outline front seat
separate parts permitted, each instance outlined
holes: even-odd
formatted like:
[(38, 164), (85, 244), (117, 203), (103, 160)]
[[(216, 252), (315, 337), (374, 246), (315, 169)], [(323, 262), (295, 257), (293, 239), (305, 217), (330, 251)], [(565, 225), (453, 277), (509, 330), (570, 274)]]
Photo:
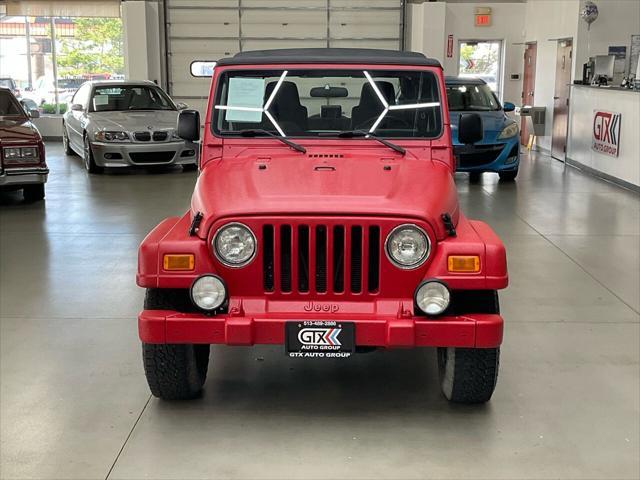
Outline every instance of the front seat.
[[(352, 122), (352, 129), (366, 129), (370, 128), (385, 108), (373, 88), (371, 84), (367, 82), (362, 86), (359, 103), (352, 108), (351, 116)], [(393, 104), (395, 99), (395, 91), (392, 83), (385, 81), (375, 81), (376, 85), (386, 100), (389, 105)]]
[[(280, 86), (268, 110), (276, 120), (281, 128), (288, 134), (293, 134), (305, 132), (308, 128), (308, 113), (307, 108), (301, 105), (297, 87), (294, 82), (284, 81)], [(275, 81), (267, 84), (265, 91), (265, 103), (271, 95), (277, 83)]]

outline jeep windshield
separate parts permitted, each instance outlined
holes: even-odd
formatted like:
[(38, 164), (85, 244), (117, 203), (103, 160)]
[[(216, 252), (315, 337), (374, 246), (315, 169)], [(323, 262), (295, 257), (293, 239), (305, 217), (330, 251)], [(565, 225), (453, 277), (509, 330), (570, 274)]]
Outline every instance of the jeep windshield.
[(341, 133), (358, 131), (373, 134), (379, 138), (436, 138), (442, 132), (442, 114), (437, 76), (429, 70), (322, 70), (318, 69), (272, 70), (242, 70), (224, 71), (218, 79), (213, 111), (212, 128), (215, 134), (228, 136), (240, 131), (262, 129), (281, 136), (300, 137), (339, 137)]

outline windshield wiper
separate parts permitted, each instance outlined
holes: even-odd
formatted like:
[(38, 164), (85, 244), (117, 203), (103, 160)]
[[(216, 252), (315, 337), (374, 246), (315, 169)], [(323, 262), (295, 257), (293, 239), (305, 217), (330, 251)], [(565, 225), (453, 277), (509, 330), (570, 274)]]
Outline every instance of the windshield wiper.
[(275, 138), (279, 140), (293, 149), (297, 151), (302, 153), (306, 153), (306, 149), (302, 146), (289, 140), (286, 138), (276, 134), (264, 129), (244, 129), (242, 130), (236, 130), (238, 131), (229, 130), (221, 131), (221, 134), (226, 135), (239, 135), (247, 137), (262, 135), (266, 135)]
[(392, 149), (400, 154), (405, 155), (406, 151), (404, 148), (374, 134), (361, 130), (352, 130), (350, 131), (342, 131), (336, 134), (333, 133), (323, 132), (318, 135), (323, 136), (337, 136), (340, 138), (345, 138), (366, 137), (371, 138)]

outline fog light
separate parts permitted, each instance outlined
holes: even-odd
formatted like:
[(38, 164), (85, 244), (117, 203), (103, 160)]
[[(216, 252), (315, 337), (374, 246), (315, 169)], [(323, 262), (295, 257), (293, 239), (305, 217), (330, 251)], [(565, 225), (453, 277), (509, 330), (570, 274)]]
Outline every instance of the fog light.
[(430, 280), (422, 283), (415, 292), (415, 303), (421, 311), (428, 315), (438, 315), (444, 312), (450, 304), (450, 293), (446, 285), (439, 281), (435, 280)]
[(193, 303), (199, 308), (206, 311), (212, 311), (220, 307), (224, 302), (226, 298), (226, 288), (222, 279), (215, 275), (203, 275), (195, 280), (191, 287), (191, 298)]

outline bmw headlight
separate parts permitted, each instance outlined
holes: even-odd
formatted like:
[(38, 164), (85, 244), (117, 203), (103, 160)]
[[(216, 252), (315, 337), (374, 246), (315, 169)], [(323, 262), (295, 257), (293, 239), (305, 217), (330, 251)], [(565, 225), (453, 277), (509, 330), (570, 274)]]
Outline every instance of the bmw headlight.
[(500, 139), (504, 139), (513, 137), (517, 135), (519, 130), (518, 127), (517, 123), (513, 122), (515, 123), (510, 123), (504, 127), (500, 133), (497, 138)]
[(227, 294), (224, 282), (217, 275), (203, 275), (195, 280), (192, 285), (190, 291), (192, 302), (199, 308), (206, 311), (212, 311), (220, 307), (225, 302)]
[(123, 131), (100, 131), (96, 132), (94, 136), (96, 141), (117, 142), (126, 142), (130, 140), (128, 133)]
[(415, 304), (421, 311), (428, 315), (438, 315), (444, 312), (450, 304), (450, 292), (446, 285), (439, 281), (433, 280), (429, 280), (420, 284), (415, 293)]
[(422, 229), (415, 225), (411, 224), (404, 224), (393, 229), (389, 234), (386, 240), (385, 248), (388, 258), (398, 267), (404, 269), (410, 269), (418, 267), (427, 259), (430, 249), (430, 242), (428, 236)]
[(213, 249), (216, 256), (223, 264), (232, 267), (241, 267), (249, 263), (255, 255), (256, 251), (256, 238), (250, 229), (244, 225), (239, 223), (230, 223), (219, 229), (216, 233), (213, 239)]

